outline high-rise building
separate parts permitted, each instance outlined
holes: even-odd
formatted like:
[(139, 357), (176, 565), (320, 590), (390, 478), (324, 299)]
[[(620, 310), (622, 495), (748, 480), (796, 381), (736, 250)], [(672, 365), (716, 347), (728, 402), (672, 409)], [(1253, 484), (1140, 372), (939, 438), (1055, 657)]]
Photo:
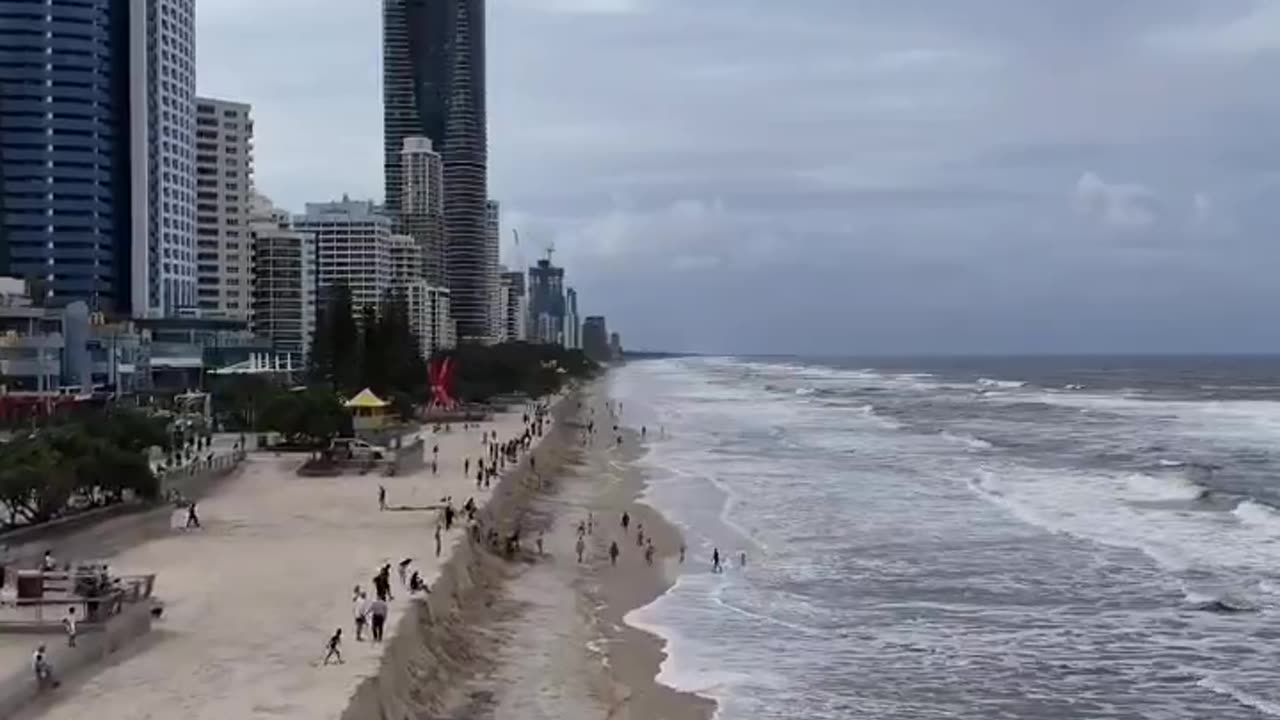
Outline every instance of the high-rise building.
[(507, 272), (500, 272), (500, 284), (502, 300), (502, 310), (503, 324), (501, 342), (515, 342), (527, 340), (528, 307), (525, 289), (525, 275), (519, 271)]
[(565, 311), (565, 301), (563, 287), (564, 269), (551, 264), (550, 258), (538, 261), (528, 272), (529, 290), (528, 294), (529, 312), (528, 337), (531, 341), (548, 344), (561, 344)]
[(443, 202), (446, 276), (451, 293), (451, 308), (461, 339), (487, 340), (492, 328), (492, 283), (486, 275), (485, 231), (487, 190), (487, 150), (485, 82), (485, 25), (484, 0), (383, 0), (384, 171), (388, 214), (400, 217), (403, 182), (402, 152), (406, 136), (429, 137), (442, 156), (444, 192)]
[(196, 98), (197, 304), (203, 316), (247, 319), (250, 314), (253, 291), (252, 271), (255, 255), (249, 228), (251, 217), (253, 170), (252, 143), (253, 126), (248, 104), (207, 98)]
[(80, 299), (101, 310), (131, 311), (131, 238), (133, 233), (130, 38), (133, 20), (145, 21), (145, 6), (120, 1), (53, 2), (0, 2), (0, 151), (0, 273), (31, 279), (37, 301), (61, 304)]
[(456, 343), (456, 334), (454, 322), (450, 312), (450, 292), (445, 288), (435, 286), (424, 280), (420, 279), (404, 285), (404, 289), (411, 330), (417, 338), (424, 358), (429, 358), (440, 350), (454, 347)]
[(194, 0), (2, 0), (0, 6), (0, 130), (5, 138), (0, 153), (0, 263), (0, 269), (32, 280), (41, 301), (59, 304), (78, 299), (97, 309), (139, 315), (170, 313), (195, 304)]
[(582, 349), (581, 322), (578, 312), (577, 295), (576, 289), (568, 288), (566, 292), (565, 312), (563, 321), (562, 342), (566, 349)]
[(413, 237), (408, 235), (394, 234), (388, 238), (388, 247), (390, 262), (390, 281), (392, 285), (400, 285), (425, 279), (424, 268), (424, 254), (422, 248)]
[(293, 224), (296, 230), (313, 233), (316, 239), (318, 258), (318, 285), (322, 302), (327, 288), (340, 284), (346, 285), (351, 292), (353, 307), (358, 311), (367, 306), (377, 306), (390, 285), (391, 275), (390, 241), (391, 235), (391, 222), (386, 216), (376, 213), (373, 201), (353, 201), (345, 197), (340, 202), (306, 203), (306, 213), (295, 217)]
[(181, 309), (196, 306), (196, 215), (195, 100), (196, 74), (194, 0), (131, 0), (131, 71), (135, 74), (131, 90), (131, 126), (135, 137), (131, 145), (135, 167), (145, 165), (145, 177), (134, 171), (132, 195), (136, 216), (143, 211), (147, 219), (144, 233), (136, 221), (133, 230), (133, 314), (173, 316)]
[(400, 195), (400, 209), (398, 231), (412, 236), (423, 248), (425, 278), (439, 287), (446, 283), (443, 213), (443, 173), (441, 156), (433, 148), (432, 141), (427, 137), (412, 136), (405, 138), (401, 156), (403, 185)]
[(255, 334), (271, 338), (275, 352), (292, 354), (294, 366), (304, 366), (311, 347), (316, 326), (318, 263), (314, 234), (293, 229), (287, 212), (274, 208), (267, 198), (254, 194), (252, 201), (251, 219), (248, 229), (252, 251), (252, 328)]
[(605, 317), (601, 316), (589, 316), (584, 320), (582, 329), (583, 341), (583, 349), (587, 356), (597, 362), (606, 362), (611, 359), (610, 340)]
[(501, 214), (499, 201), (489, 200), (486, 204), (485, 245), (485, 281), (488, 287), (487, 292), (489, 296), (490, 308), (488, 314), (490, 325), (488, 337), (497, 342), (503, 334), (502, 302), (499, 276), (501, 272), (500, 259)]

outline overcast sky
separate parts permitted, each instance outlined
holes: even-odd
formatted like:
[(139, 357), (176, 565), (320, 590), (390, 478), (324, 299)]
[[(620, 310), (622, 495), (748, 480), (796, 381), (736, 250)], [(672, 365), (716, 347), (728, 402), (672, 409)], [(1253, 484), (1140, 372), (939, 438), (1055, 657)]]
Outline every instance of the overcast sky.
[[(795, 353), (1280, 351), (1280, 1), (1234, 0), (488, 0), (490, 191), (504, 206), (504, 260), (515, 264), (510, 228), (519, 228), (526, 263), (552, 241), (587, 314), (605, 314), (629, 347), (731, 353)], [(198, 90), (255, 106), (257, 187), (289, 209), (343, 194), (381, 199), (380, 3), (324, 0), (200, 0)]]

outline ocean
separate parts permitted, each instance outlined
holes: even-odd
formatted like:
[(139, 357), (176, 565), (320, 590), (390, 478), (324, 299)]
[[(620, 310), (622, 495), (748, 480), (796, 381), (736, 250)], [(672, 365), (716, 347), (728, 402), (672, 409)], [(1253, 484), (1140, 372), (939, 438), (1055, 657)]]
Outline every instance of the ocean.
[[(627, 621), (668, 638), (670, 653), (659, 680), (719, 700), (721, 720), (818, 718), (1233, 719), (1280, 718), (1280, 358), (1044, 358), (864, 361), (686, 358), (632, 363), (611, 373), (611, 392), (624, 403), (624, 423), (647, 428), (652, 448), (643, 461), (651, 480), (647, 500), (685, 531), (690, 553), (678, 583), (656, 602), (631, 614)], [(724, 574), (710, 572), (710, 552), (717, 547), (733, 561)]]

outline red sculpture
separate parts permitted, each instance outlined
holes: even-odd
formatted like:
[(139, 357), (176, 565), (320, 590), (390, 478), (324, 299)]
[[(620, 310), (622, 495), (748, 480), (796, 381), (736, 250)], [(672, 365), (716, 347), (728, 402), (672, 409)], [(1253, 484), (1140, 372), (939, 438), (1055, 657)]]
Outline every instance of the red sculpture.
[(453, 382), (454, 368), (452, 357), (445, 358), (432, 360), (428, 368), (428, 377), (431, 396), (429, 405), (429, 409), (435, 409), (452, 410), (458, 406), (457, 400), (451, 395), (450, 388)]

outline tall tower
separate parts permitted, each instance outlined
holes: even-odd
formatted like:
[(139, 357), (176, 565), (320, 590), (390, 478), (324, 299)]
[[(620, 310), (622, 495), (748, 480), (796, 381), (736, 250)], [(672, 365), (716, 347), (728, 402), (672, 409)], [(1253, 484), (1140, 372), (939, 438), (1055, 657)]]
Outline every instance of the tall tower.
[(428, 137), (443, 158), (445, 274), (451, 293), (451, 309), (460, 339), (486, 340), (492, 328), (492, 284), (487, 280), (485, 239), (487, 187), (487, 151), (485, 81), (485, 27), (484, 0), (383, 0), (384, 179), (388, 214), (401, 217), (404, 166), (401, 154), (406, 136)]
[(0, 56), (6, 60), (0, 68), (0, 247), (0, 272), (38, 281), (46, 302), (60, 304), (80, 299), (101, 310), (130, 311), (132, 211), (131, 193), (131, 31), (146, 22), (146, 4), (137, 0), (91, 0), (87, 2), (54, 1), (37, 3), (0, 2)]
[(249, 104), (206, 98), (198, 98), (196, 109), (197, 117), (196, 161), (197, 171), (197, 298), (202, 314), (226, 318), (249, 319), (252, 307), (252, 276), (253, 252), (250, 226), (253, 202), (252, 189), (252, 124)]
[(443, 215), (443, 178), (442, 159), (429, 138), (417, 136), (405, 137), (400, 157), (402, 166), (402, 191), (400, 197), (399, 231), (411, 235), (422, 248), (424, 261), (424, 277), (433, 284), (442, 287), (446, 285)]
[(135, 214), (134, 243), (134, 314), (172, 316), (180, 309), (196, 306), (196, 217), (195, 98), (196, 74), (194, 0), (131, 0), (131, 7), (146, 6), (145, 17), (131, 34), (133, 58), (133, 131), (146, 133), (134, 145), (134, 151), (145, 150), (146, 183), (136, 183), (139, 174), (135, 166), (134, 203), (143, 195), (146, 203), (146, 233), (139, 233)]

